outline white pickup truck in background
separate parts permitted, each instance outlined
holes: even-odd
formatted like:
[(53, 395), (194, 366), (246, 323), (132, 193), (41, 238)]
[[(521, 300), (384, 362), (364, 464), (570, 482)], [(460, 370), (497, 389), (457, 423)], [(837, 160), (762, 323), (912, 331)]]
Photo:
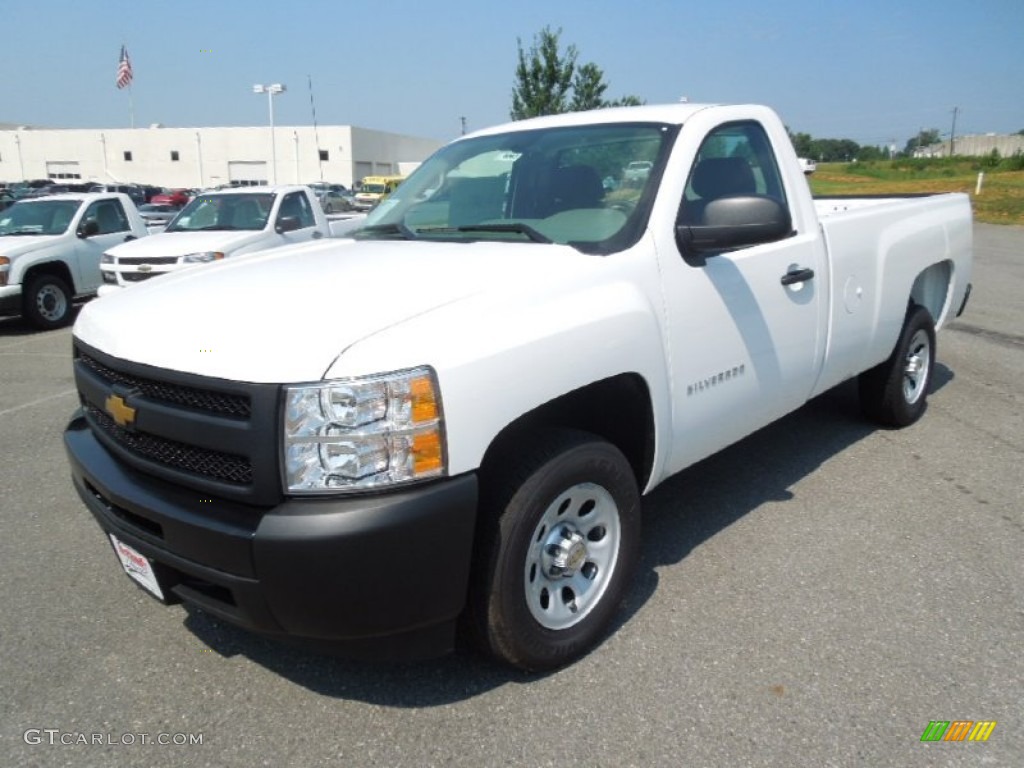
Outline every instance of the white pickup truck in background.
[(103, 256), (101, 267), (103, 285), (98, 292), (102, 296), (128, 285), (170, 272), (235, 256), (328, 237), (340, 237), (360, 223), (361, 216), (353, 216), (334, 221), (328, 220), (311, 190), (305, 186), (248, 187), (205, 192), (197, 196), (180, 211), (162, 232), (154, 234), (144, 242), (126, 244), (109, 250)]
[[(781, 119), (766, 107), (679, 104), (598, 110), (526, 120), (461, 137), (424, 162), (348, 239), (291, 247), (162, 279), (86, 306), (74, 328), (74, 372), (81, 403), (64, 434), (74, 485), (111, 542), (124, 571), (164, 602), (183, 600), (250, 630), (377, 655), (428, 655), (450, 649), (460, 626), (496, 658), (521, 668), (545, 669), (569, 662), (601, 641), (629, 589), (640, 553), (641, 497), (674, 474), (856, 376), (865, 415), (889, 427), (912, 425), (924, 412), (936, 354), (936, 330), (963, 310), (970, 288), (972, 233), (969, 199), (963, 195), (814, 201)], [(651, 168), (637, 183), (607, 189), (601, 180), (647, 161)]]
[(73, 300), (95, 294), (100, 284), (100, 259), (105, 251), (117, 245), (147, 236), (149, 231), (132, 201), (122, 193), (68, 193), (19, 201), (0, 213), (0, 315), (21, 315), (38, 329), (51, 329), (65, 324), (70, 320)]

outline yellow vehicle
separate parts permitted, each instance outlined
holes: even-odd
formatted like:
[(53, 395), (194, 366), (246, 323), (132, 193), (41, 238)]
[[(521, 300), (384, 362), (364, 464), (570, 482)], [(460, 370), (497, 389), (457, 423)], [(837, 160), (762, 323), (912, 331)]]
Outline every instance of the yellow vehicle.
[(393, 192), (406, 177), (400, 176), (368, 176), (363, 179), (360, 191), (354, 197), (354, 207), (358, 210), (370, 210)]

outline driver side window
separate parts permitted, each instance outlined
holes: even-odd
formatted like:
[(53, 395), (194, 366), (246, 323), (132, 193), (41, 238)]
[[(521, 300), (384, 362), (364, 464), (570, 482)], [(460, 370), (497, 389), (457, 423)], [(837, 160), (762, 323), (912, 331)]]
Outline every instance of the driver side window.
[(115, 200), (101, 200), (90, 204), (83, 217), (82, 223), (95, 221), (99, 228), (98, 234), (108, 234), (130, 230), (127, 218), (119, 201)]
[(704, 212), (711, 201), (734, 196), (770, 196), (785, 204), (786, 200), (775, 156), (768, 138), (762, 126), (758, 122), (744, 121), (720, 126), (709, 133), (700, 147), (684, 192), (677, 223), (697, 225), (705, 223)]
[(277, 218), (277, 223), (280, 223), (283, 218), (290, 217), (298, 218), (300, 229), (315, 226), (315, 218), (306, 195), (300, 192), (294, 192), (288, 194), (282, 202), (280, 210)]

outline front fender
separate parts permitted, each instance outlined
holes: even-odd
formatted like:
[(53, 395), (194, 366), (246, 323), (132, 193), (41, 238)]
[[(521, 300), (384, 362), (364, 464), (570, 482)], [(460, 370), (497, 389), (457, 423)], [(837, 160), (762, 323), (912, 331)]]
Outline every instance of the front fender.
[(24, 284), (26, 272), (39, 265), (57, 263), (62, 264), (72, 276), (76, 276), (74, 249), (74, 242), (58, 241), (18, 255), (12, 259), (8, 280), (9, 285)]
[[(491, 441), (511, 422), (549, 401), (584, 386), (623, 373), (636, 373), (644, 379), (650, 392), (655, 425), (670, 423), (668, 386), (661, 329), (657, 312), (640, 285), (626, 279), (539, 296), (510, 291), (496, 297), (492, 291), (448, 304), (377, 333), (345, 350), (324, 377), (329, 379), (372, 372), (383, 372), (426, 364), (433, 366), (438, 373), (448, 441), (449, 472), (454, 475), (478, 468)], [(653, 478), (659, 474), (663, 442), (658, 434), (656, 438)]]

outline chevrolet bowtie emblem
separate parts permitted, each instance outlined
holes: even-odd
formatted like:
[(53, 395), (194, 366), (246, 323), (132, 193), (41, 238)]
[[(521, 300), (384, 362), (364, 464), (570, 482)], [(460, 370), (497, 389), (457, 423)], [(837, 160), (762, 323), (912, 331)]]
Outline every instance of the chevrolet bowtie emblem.
[(125, 400), (118, 395), (114, 394), (109, 396), (105, 402), (104, 407), (107, 412), (119, 426), (124, 427), (129, 425), (134, 421), (136, 410), (126, 404)]

